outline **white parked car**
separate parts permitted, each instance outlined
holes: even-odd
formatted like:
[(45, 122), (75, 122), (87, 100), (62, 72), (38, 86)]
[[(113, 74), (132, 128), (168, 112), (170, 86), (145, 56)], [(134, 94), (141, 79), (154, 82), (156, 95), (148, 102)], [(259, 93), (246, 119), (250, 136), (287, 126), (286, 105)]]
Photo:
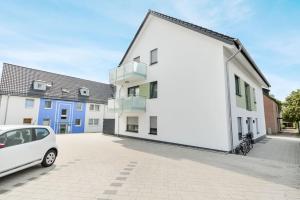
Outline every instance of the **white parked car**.
[(48, 126), (40, 126), (32, 125), (17, 126), (5, 125), (0, 127), (0, 177), (10, 174), (35, 165), (40, 164), (44, 167), (49, 167), (54, 163), (57, 156), (58, 152), (56, 144), (56, 140), (54, 131)]

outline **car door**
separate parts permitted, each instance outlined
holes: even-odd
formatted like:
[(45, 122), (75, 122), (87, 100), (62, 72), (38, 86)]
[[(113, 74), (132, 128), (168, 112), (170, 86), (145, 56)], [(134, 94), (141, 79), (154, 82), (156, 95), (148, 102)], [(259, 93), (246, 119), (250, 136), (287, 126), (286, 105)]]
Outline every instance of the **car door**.
[(33, 131), (34, 137), (34, 141), (31, 143), (33, 143), (32, 148), (33, 154), (35, 157), (35, 159), (42, 159), (47, 150), (48, 150), (54, 146), (51, 146), (53, 143), (54, 142), (50, 141), (52, 139), (48, 137), (50, 133), (47, 128), (34, 128)]
[(34, 157), (32, 153), (32, 146), (33, 136), (32, 129), (28, 128), (29, 129), (21, 129), (11, 130), (1, 134), (0, 139), (1, 137), (1, 142), (3, 145), (1, 149), (0, 150), (0, 173), (2, 173), (24, 166), (33, 162), (34, 162)]

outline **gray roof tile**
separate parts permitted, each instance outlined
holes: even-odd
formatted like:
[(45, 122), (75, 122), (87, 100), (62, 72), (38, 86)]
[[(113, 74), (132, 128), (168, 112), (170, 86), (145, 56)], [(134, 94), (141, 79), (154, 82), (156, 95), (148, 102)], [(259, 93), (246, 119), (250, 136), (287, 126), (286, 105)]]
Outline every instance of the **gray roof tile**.
[[(4, 63), (0, 85), (0, 94), (7, 94), (21, 96), (27, 96), (60, 99), (78, 101), (86, 102), (103, 103), (107, 103), (107, 100), (113, 96), (114, 89), (112, 85), (93, 81), (86, 80), (69, 76), (57, 74), (53, 73), (29, 68), (15, 65), (11, 64)], [(50, 87), (45, 91), (39, 91), (33, 90), (33, 80), (41, 80), (52, 85), (52, 87)], [(90, 94), (89, 97), (84, 97), (79, 94), (79, 90), (81, 87), (85, 87), (89, 89)], [(63, 93), (61, 89), (65, 89), (69, 90), (69, 93)]]

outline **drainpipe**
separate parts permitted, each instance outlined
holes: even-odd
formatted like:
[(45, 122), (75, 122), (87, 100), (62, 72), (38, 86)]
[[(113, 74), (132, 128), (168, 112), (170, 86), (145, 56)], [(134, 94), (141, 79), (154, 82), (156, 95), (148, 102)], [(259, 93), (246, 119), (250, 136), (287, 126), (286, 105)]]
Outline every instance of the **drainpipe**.
[(235, 58), (236, 55), (240, 53), (243, 47), (241, 43), (237, 40), (235, 40), (238, 44), (239, 45), (238, 50), (231, 55), (225, 62), (226, 77), (227, 89), (227, 98), (229, 106), (229, 119), (230, 125), (229, 123), (230, 128), (231, 146), (231, 152), (235, 151), (234, 150), (234, 146), (233, 141), (234, 141), (233, 136), (232, 119), (232, 109), (231, 104), (232, 106), (231, 99), (230, 87), (229, 76), (228, 63), (234, 58)]
[(8, 96), (7, 99), (6, 105), (5, 116), (4, 121), (4, 125), (6, 125), (7, 118), (8, 108), (9, 102), (10, 94), (6, 95)]

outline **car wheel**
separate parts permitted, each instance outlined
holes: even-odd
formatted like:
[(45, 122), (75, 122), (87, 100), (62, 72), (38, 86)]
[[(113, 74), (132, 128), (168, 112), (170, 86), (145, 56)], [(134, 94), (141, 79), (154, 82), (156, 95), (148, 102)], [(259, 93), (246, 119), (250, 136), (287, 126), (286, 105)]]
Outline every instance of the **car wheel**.
[(54, 150), (49, 150), (45, 155), (41, 164), (43, 167), (48, 167), (52, 165), (55, 161), (56, 157), (56, 151)]

